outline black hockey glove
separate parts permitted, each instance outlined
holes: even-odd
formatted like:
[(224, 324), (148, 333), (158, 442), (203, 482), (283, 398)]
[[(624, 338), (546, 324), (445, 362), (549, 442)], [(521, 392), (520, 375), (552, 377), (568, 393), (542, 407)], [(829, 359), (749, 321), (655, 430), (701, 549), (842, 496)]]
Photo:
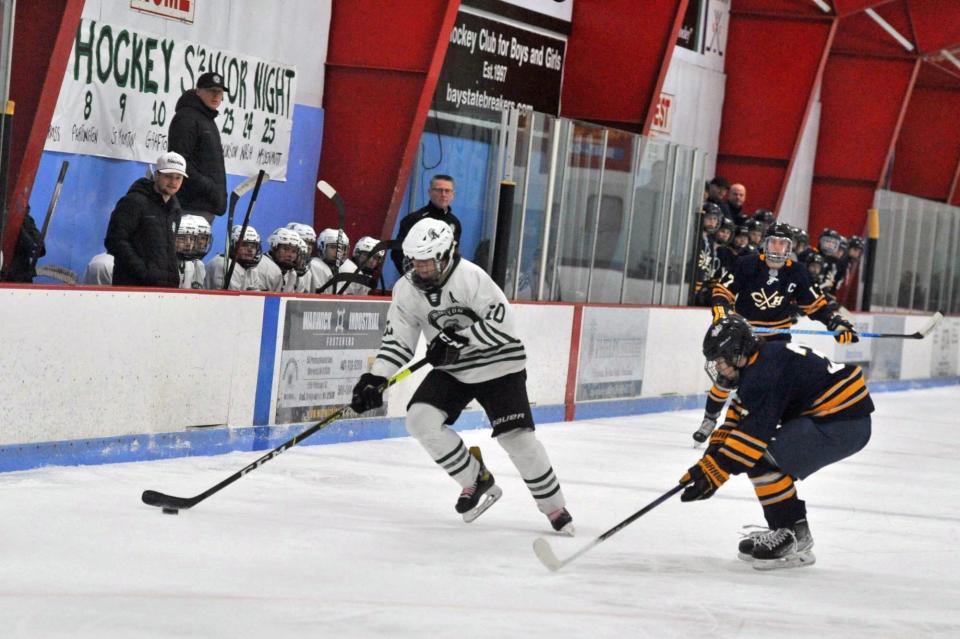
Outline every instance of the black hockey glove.
[(690, 468), (680, 480), (680, 484), (690, 484), (681, 495), (681, 502), (709, 499), (716, 491), (729, 477), (729, 473), (720, 467), (712, 455), (706, 454), (698, 463)]
[(451, 329), (444, 329), (432, 340), (428, 346), (426, 354), (426, 359), (433, 367), (442, 366), (447, 366), (456, 363), (459, 359), (461, 351), (470, 341), (466, 338), (459, 335)]
[(835, 333), (834, 336), (835, 341), (841, 344), (846, 344), (859, 342), (859, 337), (855, 331), (853, 325), (839, 314), (835, 314), (827, 321), (827, 328)]
[(374, 375), (370, 373), (364, 373), (359, 379), (353, 390), (352, 396), (351, 407), (358, 414), (383, 406), (383, 400), (382, 396), (386, 386), (387, 378)]

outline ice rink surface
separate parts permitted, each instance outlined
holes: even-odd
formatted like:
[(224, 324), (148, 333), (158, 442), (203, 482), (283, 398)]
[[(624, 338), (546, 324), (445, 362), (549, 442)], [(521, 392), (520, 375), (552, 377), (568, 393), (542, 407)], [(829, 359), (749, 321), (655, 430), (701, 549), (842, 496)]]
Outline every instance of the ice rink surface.
[(699, 456), (689, 437), (699, 424), (699, 411), (545, 425), (539, 431), (562, 482), (579, 534), (574, 540), (554, 536), (501, 448), (482, 430), (463, 433), (468, 444), (479, 444), (505, 496), (475, 523), (465, 525), (452, 508), (459, 489), (410, 438), (326, 446), (298, 446), (193, 508), (172, 517), (139, 502), (146, 487), (181, 496), (196, 495), (264, 453), (247, 453), (146, 463), (44, 469), (0, 475), (0, 550), (0, 635), (6, 639), (188, 637), (486, 638), (841, 637), (960, 637), (960, 386), (875, 395), (874, 438), (862, 452), (801, 482), (818, 559), (814, 567), (760, 573), (735, 557), (741, 526), (764, 523), (747, 478), (734, 476), (710, 501), (684, 504), (674, 497), (557, 573), (549, 573), (532, 554), (531, 542), (546, 534), (558, 555), (566, 557), (668, 489)]

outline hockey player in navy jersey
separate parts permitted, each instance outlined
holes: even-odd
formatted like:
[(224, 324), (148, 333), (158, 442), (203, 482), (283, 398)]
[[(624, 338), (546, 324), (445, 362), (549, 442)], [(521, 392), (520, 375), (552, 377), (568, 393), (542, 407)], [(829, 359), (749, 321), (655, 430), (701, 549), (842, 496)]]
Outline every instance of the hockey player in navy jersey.
[(361, 376), (353, 391), (352, 407), (358, 414), (383, 405), (382, 390), (388, 378), (413, 358), (421, 332), (428, 344), (426, 358), (434, 367), (414, 394), (408, 406), (406, 428), (436, 462), (462, 489), (455, 508), (467, 522), (473, 521), (503, 494), (482, 459), (478, 447), (467, 448), (459, 435), (450, 427), (470, 401), (477, 398), (493, 426), (493, 437), (504, 448), (529, 489), (539, 510), (547, 516), (554, 530), (573, 535), (573, 526), (560, 485), (543, 446), (535, 435), (533, 418), (526, 390), (525, 349), (515, 330), (513, 310), (502, 291), (481, 268), (459, 256), (451, 227), (443, 221), (425, 218), (412, 227), (403, 241), (404, 276), (395, 284), (382, 344), (370, 371)]
[[(786, 224), (776, 223), (768, 228), (763, 244), (763, 253), (749, 254), (736, 259), (733, 271), (726, 274), (713, 289), (713, 303), (714, 323), (731, 312), (741, 315), (753, 326), (785, 330), (792, 325), (794, 302), (804, 314), (825, 324), (829, 330), (836, 331), (835, 340), (843, 344), (859, 341), (851, 323), (835, 311), (815, 283), (811, 282), (805, 267), (797, 264), (787, 257), (792, 249), (792, 232)], [(696, 442), (704, 442), (712, 431), (731, 390), (725, 386), (722, 377), (708, 392), (704, 418), (700, 427), (693, 435)], [(790, 340), (788, 335), (770, 334), (766, 340)]]
[(738, 390), (722, 425), (711, 435), (710, 444), (702, 458), (681, 477), (681, 483), (688, 484), (681, 496), (683, 502), (710, 498), (731, 475), (744, 473), (751, 479), (769, 529), (751, 534), (739, 542), (739, 557), (761, 570), (814, 564), (813, 541), (806, 518), (805, 502), (798, 498), (795, 481), (805, 479), (821, 468), (857, 453), (869, 440), (874, 406), (859, 366), (836, 363), (810, 348), (785, 341), (764, 341), (757, 338), (745, 318), (730, 314), (709, 328), (702, 344), (708, 373), (714, 380), (723, 379)]

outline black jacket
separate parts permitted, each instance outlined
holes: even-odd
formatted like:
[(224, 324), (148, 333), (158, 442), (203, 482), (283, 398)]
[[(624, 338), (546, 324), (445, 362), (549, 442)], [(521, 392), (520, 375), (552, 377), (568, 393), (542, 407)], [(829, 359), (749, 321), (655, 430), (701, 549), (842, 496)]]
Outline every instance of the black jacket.
[(168, 150), (181, 154), (187, 160), (187, 176), (177, 196), (183, 209), (190, 211), (201, 211), (220, 216), (225, 212), (227, 199), (226, 188), (226, 178), (223, 149), (218, 127), (214, 120), (218, 112), (207, 107), (193, 89), (182, 94), (177, 103), (175, 115), (170, 124), (168, 139)]
[(32, 263), (34, 256), (41, 257), (46, 254), (45, 246), (41, 240), (40, 233), (31, 215), (27, 212), (23, 219), (14, 252), (7, 269), (5, 280), (9, 282), (31, 283), (36, 275), (36, 270)]
[(407, 215), (401, 219), (397, 234), (398, 248), (392, 249), (391, 258), (399, 273), (403, 275), (403, 252), (400, 246), (412, 227), (419, 221), (426, 218), (436, 219), (445, 222), (453, 227), (455, 240), (459, 244), (461, 233), (461, 225), (459, 220), (452, 212), (452, 207), (448, 207), (447, 212), (439, 208), (429, 201), (427, 205)]
[(115, 257), (115, 263), (112, 284), (118, 286), (134, 286), (179, 288), (179, 265), (176, 253), (175, 231), (180, 219), (181, 211), (176, 195), (164, 203), (160, 194), (155, 191), (152, 179), (142, 178), (134, 182), (125, 196), (120, 199), (111, 215), (104, 244), (108, 252)]

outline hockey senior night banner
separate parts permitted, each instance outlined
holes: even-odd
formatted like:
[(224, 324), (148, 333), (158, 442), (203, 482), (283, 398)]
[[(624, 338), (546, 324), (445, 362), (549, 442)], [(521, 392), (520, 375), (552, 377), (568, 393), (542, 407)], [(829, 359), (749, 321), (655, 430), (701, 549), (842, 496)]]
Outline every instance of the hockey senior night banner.
[(296, 83), (296, 67), (188, 41), (175, 39), (94, 20), (81, 19), (45, 145), (46, 150), (152, 163), (167, 149), (167, 135), (178, 99), (204, 72), (215, 71), (223, 75), (229, 92), (225, 94), (216, 121), (220, 129), (227, 173), (250, 176), (264, 168), (272, 179), (285, 180), (291, 132)]
[[(315, 300), (288, 300), (285, 306), (284, 321), (275, 418), (277, 424), (320, 420), (351, 400), (353, 387), (362, 373), (368, 371), (379, 349), (389, 302), (358, 302)], [(368, 412), (365, 416), (386, 415), (386, 402), (383, 408)]]

